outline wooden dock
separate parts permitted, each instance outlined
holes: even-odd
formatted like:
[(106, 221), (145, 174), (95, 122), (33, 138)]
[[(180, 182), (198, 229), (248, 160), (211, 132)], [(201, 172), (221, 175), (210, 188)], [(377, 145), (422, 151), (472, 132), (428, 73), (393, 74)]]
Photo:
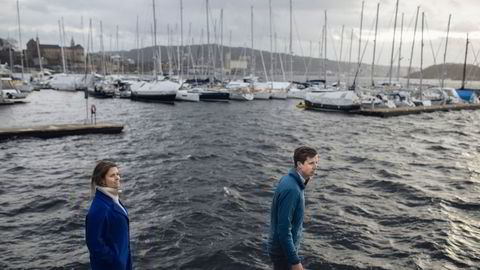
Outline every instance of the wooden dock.
[(50, 125), (32, 127), (20, 128), (14, 128), (0, 129), (0, 140), (10, 139), (15, 138), (32, 137), (45, 138), (53, 138), (58, 137), (75, 135), (98, 134), (114, 134), (121, 133), (124, 127), (123, 125), (107, 123), (99, 123), (94, 125), (86, 124), (72, 124)]
[(480, 104), (452, 104), (448, 105), (442, 105), (426, 106), (412, 107), (390, 108), (384, 108), (362, 109), (357, 111), (353, 111), (350, 113), (363, 115), (367, 116), (388, 117), (405, 115), (414, 114), (427, 113), (439, 111), (447, 111), (470, 110), (476, 110), (480, 109)]

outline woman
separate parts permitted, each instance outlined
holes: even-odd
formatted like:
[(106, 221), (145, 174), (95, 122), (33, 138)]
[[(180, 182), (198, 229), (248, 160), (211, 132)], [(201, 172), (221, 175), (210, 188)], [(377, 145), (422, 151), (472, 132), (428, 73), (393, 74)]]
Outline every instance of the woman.
[(90, 256), (90, 262), (92, 270), (101, 269), (114, 269), (123, 270), (132, 269), (131, 255), (129, 241), (129, 222), (127, 210), (119, 200), (120, 186), (120, 175), (116, 164), (108, 161), (100, 161), (94, 169), (91, 182), (92, 194), (94, 197), (90, 208), (86, 218), (86, 241)]

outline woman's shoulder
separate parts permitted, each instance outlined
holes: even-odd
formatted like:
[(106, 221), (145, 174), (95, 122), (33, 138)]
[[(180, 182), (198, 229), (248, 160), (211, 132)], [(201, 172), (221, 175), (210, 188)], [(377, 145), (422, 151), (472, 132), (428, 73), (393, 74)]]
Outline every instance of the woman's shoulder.
[(97, 195), (93, 198), (89, 211), (89, 215), (91, 212), (92, 214), (95, 213), (108, 211), (111, 207), (110, 203)]

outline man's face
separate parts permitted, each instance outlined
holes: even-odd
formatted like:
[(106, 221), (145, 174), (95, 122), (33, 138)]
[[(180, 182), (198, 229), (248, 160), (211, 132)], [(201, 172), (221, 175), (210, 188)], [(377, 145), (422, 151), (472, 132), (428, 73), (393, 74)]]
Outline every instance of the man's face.
[(307, 158), (303, 164), (299, 162), (298, 163), (297, 168), (302, 174), (305, 178), (310, 179), (315, 173), (318, 162), (318, 155), (317, 155), (313, 157), (307, 157)]

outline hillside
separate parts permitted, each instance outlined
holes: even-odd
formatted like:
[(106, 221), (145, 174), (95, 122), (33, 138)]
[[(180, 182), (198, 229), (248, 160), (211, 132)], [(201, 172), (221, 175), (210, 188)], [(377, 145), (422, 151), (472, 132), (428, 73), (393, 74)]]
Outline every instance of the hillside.
[[(462, 80), (463, 72), (463, 64), (457, 64), (447, 63), (445, 66), (445, 79), (458, 80)], [(424, 69), (423, 70), (423, 79), (437, 79), (441, 78), (442, 71), (443, 67), (443, 64), (430, 66)], [(466, 68), (466, 75), (467, 73), (466, 80), (469, 81), (476, 80), (480, 80), (480, 67), (473, 65), (468, 64)], [(410, 73), (410, 78), (420, 78), (420, 72), (416, 72)]]

